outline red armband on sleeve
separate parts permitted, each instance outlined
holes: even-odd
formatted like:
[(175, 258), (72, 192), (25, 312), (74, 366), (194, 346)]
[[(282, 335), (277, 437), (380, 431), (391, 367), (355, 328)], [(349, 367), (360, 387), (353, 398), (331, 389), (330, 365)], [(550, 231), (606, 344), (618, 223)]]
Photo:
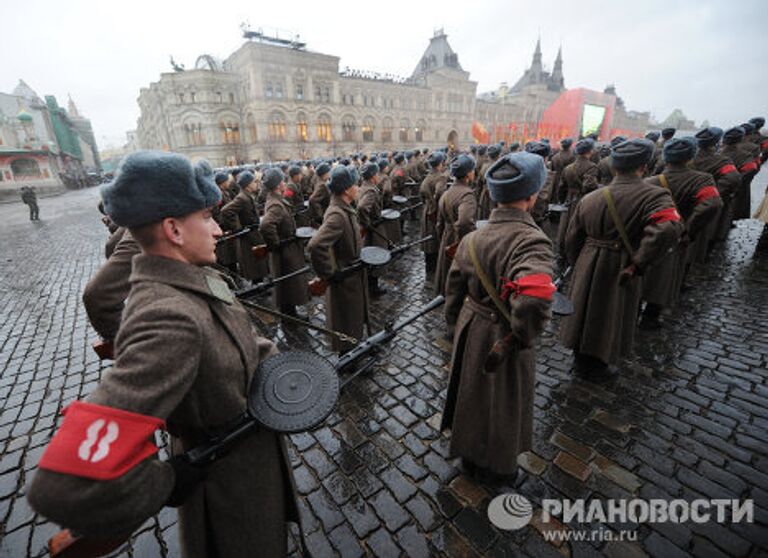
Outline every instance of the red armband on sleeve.
[(650, 219), (656, 224), (659, 224), (670, 221), (680, 221), (681, 217), (676, 208), (671, 207), (656, 212), (650, 215)]
[(502, 278), (503, 283), (500, 298), (505, 301), (511, 294), (513, 299), (521, 295), (544, 299), (545, 300), (552, 300), (553, 293), (557, 290), (552, 280), (551, 276), (543, 273), (526, 275), (515, 281), (506, 278)]
[(750, 161), (741, 166), (742, 167), (738, 170), (742, 173), (747, 173), (753, 171), (757, 171), (758, 167), (755, 161)]
[(729, 174), (733, 172), (737, 172), (737, 169), (735, 165), (731, 164), (726, 164), (718, 170), (718, 174), (721, 175), (725, 175)]
[(760, 145), (761, 150), (768, 150), (768, 140), (764, 140)]
[(284, 197), (288, 198), (292, 198), (295, 194), (295, 192), (291, 189), (286, 189), (284, 193)]
[(38, 465), (42, 469), (97, 480), (110, 480), (119, 477), (159, 450), (150, 438), (156, 430), (164, 427), (164, 421), (158, 418), (86, 402), (76, 401), (63, 410), (64, 420), (43, 454)]
[(696, 202), (694, 203), (697, 205), (711, 198), (720, 197), (719, 193), (716, 187), (710, 185), (702, 188), (696, 193), (695, 198)]

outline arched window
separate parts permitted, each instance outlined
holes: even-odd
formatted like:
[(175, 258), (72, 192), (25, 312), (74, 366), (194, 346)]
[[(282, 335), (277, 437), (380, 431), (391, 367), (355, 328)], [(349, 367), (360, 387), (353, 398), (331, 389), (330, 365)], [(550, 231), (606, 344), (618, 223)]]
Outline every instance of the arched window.
[(305, 142), (309, 140), (308, 133), (308, 127), (306, 115), (301, 111), (297, 116), (297, 137), (299, 141)]
[(383, 126), (381, 140), (384, 143), (392, 143), (392, 136), (394, 124), (391, 118), (386, 117), (383, 122)]
[(353, 117), (347, 116), (342, 120), (342, 125), (343, 141), (347, 142), (351, 142), (356, 141), (356, 129), (357, 125)]
[(362, 129), (363, 142), (374, 142), (374, 137), (375, 125), (372, 117), (369, 116), (364, 119)]
[(399, 135), (399, 142), (409, 142), (409, 134), (410, 124), (407, 119), (403, 119), (400, 124)]
[(319, 141), (330, 142), (332, 141), (331, 119), (327, 114), (323, 113), (318, 117), (317, 124), (317, 135)]
[(19, 158), (11, 161), (11, 170), (16, 178), (24, 178), (41, 177), (41, 171), (38, 163), (36, 160), (28, 158)]
[(253, 114), (249, 113), (246, 119), (246, 124), (248, 140), (252, 143), (257, 143), (257, 126), (255, 118)]
[(286, 135), (286, 129), (285, 118), (283, 114), (279, 112), (273, 112), (270, 117), (268, 127), (270, 140), (275, 141), (285, 141)]
[(238, 123), (230, 121), (224, 121), (220, 123), (220, 130), (223, 144), (240, 144), (240, 131)]
[(424, 120), (419, 120), (416, 124), (414, 131), (415, 135), (415, 142), (422, 142), (425, 136), (425, 132), (426, 124)]
[(201, 123), (186, 123), (184, 127), (186, 138), (186, 144), (192, 146), (199, 146), (205, 144), (204, 136)]

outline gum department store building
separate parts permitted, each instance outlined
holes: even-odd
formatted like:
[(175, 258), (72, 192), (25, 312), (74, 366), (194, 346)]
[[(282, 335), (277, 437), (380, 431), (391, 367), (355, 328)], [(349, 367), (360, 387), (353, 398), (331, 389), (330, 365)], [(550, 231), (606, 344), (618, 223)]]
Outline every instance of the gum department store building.
[(201, 55), (191, 71), (174, 64), (174, 72), (162, 73), (159, 80), (140, 90), (137, 135), (139, 148), (170, 150), (183, 153), (194, 159), (205, 158), (215, 165), (335, 155), (357, 151), (428, 147), (435, 148), (451, 144), (463, 149), (470, 143), (525, 141), (535, 137), (549, 137), (552, 141), (586, 132), (587, 111), (602, 140), (618, 133), (641, 135), (649, 128), (649, 113), (628, 112), (611, 85), (604, 92), (565, 88), (560, 51), (551, 72), (545, 71), (538, 41), (530, 67), (512, 87), (502, 84), (497, 91), (477, 95), (477, 84), (461, 66), (442, 29), (436, 32), (409, 78), (346, 69), (340, 72), (339, 57), (306, 50), (305, 44), (244, 30), (246, 42), (223, 62), (209, 55)]

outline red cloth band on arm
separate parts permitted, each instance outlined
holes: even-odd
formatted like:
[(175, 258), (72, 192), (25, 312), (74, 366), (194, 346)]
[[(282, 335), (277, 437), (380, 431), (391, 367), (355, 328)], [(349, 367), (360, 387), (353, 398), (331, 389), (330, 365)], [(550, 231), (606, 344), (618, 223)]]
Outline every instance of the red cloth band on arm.
[(145, 459), (156, 453), (158, 449), (151, 439), (153, 433), (164, 426), (164, 421), (158, 418), (76, 400), (63, 411), (64, 421), (47, 447), (38, 464), (39, 468), (75, 476), (99, 480), (110, 480), (121, 476)]
[(656, 212), (651, 214), (650, 218), (655, 224), (659, 224), (670, 221), (680, 221), (681, 217), (675, 207), (671, 207)]
[(737, 169), (735, 165), (731, 164), (726, 164), (718, 170), (718, 174), (722, 175), (726, 175), (732, 172), (737, 172)]
[(284, 197), (288, 198), (292, 198), (295, 194), (295, 192), (291, 189), (286, 189), (284, 193)]
[(500, 298), (505, 301), (511, 294), (513, 299), (521, 295), (525, 296), (529, 296), (546, 300), (552, 300), (552, 296), (556, 289), (555, 285), (553, 284), (551, 276), (543, 273), (533, 274), (522, 277), (515, 282), (506, 278), (502, 278), (503, 283)]
[(768, 149), (768, 140), (764, 140), (761, 144), (760, 146), (762, 150), (764, 150)]
[(753, 171), (757, 171), (758, 167), (755, 161), (751, 161), (746, 163), (738, 170), (743, 173), (747, 173)]
[(720, 196), (718, 191), (716, 187), (712, 186), (705, 186), (698, 191), (695, 196), (696, 201), (696, 205), (697, 205), (711, 198), (718, 197)]

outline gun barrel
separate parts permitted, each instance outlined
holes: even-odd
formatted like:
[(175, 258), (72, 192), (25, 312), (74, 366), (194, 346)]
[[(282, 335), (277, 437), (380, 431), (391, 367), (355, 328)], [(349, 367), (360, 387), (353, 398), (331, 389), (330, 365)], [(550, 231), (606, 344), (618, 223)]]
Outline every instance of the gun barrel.
[(407, 250), (412, 247), (425, 242), (432, 240), (433, 236), (432, 234), (427, 236), (408, 243), (395, 247), (391, 252), (392, 256), (397, 255)]
[(336, 370), (339, 371), (349, 366), (364, 356), (391, 339), (401, 330), (422, 316), (428, 313), (434, 309), (444, 304), (445, 298), (441, 295), (433, 299), (426, 305), (413, 315), (401, 320), (370, 337), (342, 356), (336, 364)]
[(553, 283), (558, 290), (560, 286), (563, 281), (569, 276), (572, 271), (573, 265), (569, 265), (560, 275), (560, 276), (555, 279)]
[(279, 277), (272, 279), (268, 279), (249, 288), (241, 290), (234, 294), (239, 298), (245, 298), (257, 295), (268, 290), (281, 282), (308, 272), (311, 270), (310, 266), (306, 266), (304, 267)]

